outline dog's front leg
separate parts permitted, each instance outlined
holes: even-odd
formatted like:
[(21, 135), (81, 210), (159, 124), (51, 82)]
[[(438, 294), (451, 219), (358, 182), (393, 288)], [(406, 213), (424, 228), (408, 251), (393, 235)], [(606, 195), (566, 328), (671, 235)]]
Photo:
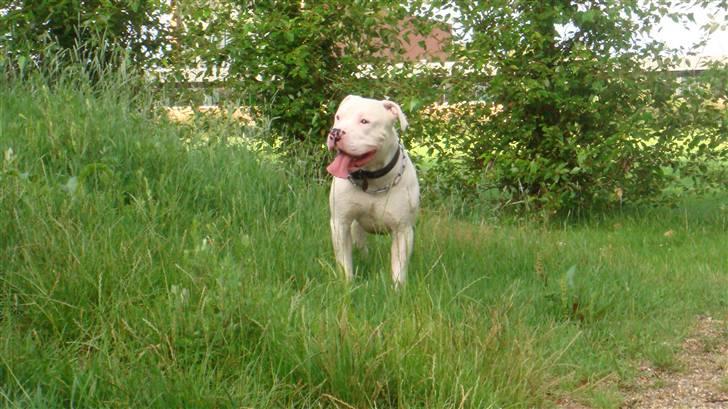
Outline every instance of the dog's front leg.
[(393, 232), (392, 237), (391, 258), (392, 278), (396, 287), (399, 288), (405, 283), (409, 259), (413, 249), (414, 233), (412, 226), (407, 226)]
[(347, 280), (351, 281), (353, 277), (352, 244), (351, 223), (343, 223), (332, 218), (330, 221), (332, 236), (332, 242), (334, 247), (335, 255), (337, 262), (343, 269)]

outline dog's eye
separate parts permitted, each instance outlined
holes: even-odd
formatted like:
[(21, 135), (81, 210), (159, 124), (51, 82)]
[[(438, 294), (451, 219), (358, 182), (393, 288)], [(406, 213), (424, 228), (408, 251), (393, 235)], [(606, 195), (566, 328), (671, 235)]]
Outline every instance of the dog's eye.
[(337, 121), (341, 118), (340, 117), (339, 115), (336, 115), (335, 118)]
[(360, 122), (362, 124), (368, 124), (370, 121), (366, 119), (361, 119)]

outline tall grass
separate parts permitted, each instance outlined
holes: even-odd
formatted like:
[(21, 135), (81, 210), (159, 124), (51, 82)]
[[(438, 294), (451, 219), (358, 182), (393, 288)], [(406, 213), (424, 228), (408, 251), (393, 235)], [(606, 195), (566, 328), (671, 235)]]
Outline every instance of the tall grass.
[[(476, 214), (469, 221), (456, 218), (446, 209), (423, 209), (409, 282), (402, 292), (393, 292), (389, 277), (387, 238), (372, 239), (369, 259), (357, 258), (358, 277), (348, 286), (335, 269), (328, 231), (327, 189), (239, 147), (219, 143), (187, 144), (195, 129), (175, 127), (156, 116), (153, 101), (129, 75), (110, 70), (100, 79), (70, 68), (50, 81), (46, 73), (6, 79), (0, 88), (0, 308), (0, 402), (7, 407), (376, 407), (380, 408), (529, 407), (553, 406), (566, 397), (609, 408), (620, 404), (619, 383), (628, 382), (643, 359), (666, 368), (674, 367), (673, 353), (696, 313), (726, 315), (728, 267), (724, 242), (728, 220), (725, 202), (705, 202), (678, 209), (639, 210), (581, 224), (545, 225), (521, 222), (482, 223)], [(246, 133), (239, 129), (221, 127), (216, 131)]]

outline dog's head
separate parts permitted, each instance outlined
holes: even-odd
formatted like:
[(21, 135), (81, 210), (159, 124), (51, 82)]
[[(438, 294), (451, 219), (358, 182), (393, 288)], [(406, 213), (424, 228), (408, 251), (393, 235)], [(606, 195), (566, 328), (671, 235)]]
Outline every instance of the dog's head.
[(407, 126), (407, 120), (398, 104), (387, 100), (377, 100), (348, 95), (341, 103), (336, 113), (333, 126), (327, 137), (327, 147), (331, 150), (337, 149), (337, 156), (327, 169), (334, 177), (345, 178), (351, 173), (359, 169), (375, 169), (383, 167), (391, 158), (398, 146), (398, 137), (394, 124), (399, 120), (401, 129), (405, 130)]

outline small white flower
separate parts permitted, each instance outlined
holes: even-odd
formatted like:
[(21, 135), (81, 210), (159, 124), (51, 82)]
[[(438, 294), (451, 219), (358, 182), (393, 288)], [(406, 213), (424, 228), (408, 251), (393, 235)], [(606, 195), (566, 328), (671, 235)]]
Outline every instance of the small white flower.
[(76, 191), (78, 187), (78, 178), (75, 176), (71, 176), (65, 184), (60, 187), (65, 191), (70, 194), (74, 194)]
[(12, 148), (8, 148), (4, 153), (4, 160), (9, 164), (13, 162), (15, 158), (15, 156), (14, 152)]

